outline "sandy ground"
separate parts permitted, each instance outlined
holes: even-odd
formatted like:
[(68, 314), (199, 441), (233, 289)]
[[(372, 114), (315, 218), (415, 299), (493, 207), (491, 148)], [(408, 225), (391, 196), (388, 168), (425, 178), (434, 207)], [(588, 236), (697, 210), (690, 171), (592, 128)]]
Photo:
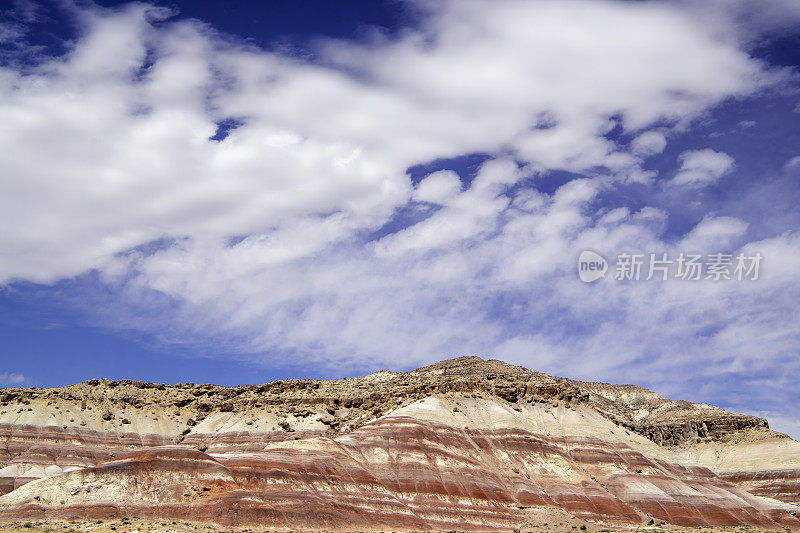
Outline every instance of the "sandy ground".
[[(0, 525), (0, 533), (81, 533), (86, 532), (107, 533), (218, 533), (225, 530), (186, 522), (147, 520), (133, 518), (131, 519), (84, 521), (60, 521), (14, 522)], [(623, 532), (670, 533), (766, 533), (770, 531), (779, 531), (785, 533), (785, 530), (768, 530), (747, 526), (725, 526), (694, 528), (681, 528), (665, 524), (639, 527), (632, 529), (614, 529), (580, 521), (569, 520), (544, 524), (531, 525), (526, 528), (506, 533), (538, 533), (543, 532), (566, 533), (606, 533), (618, 531)], [(241, 533), (251, 533), (259, 530), (246, 529), (237, 531)]]

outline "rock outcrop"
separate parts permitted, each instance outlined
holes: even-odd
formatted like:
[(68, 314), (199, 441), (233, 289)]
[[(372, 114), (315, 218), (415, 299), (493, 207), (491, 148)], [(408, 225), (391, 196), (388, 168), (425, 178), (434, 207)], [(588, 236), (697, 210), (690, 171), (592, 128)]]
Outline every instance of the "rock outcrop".
[[(0, 520), (134, 516), (195, 521), (219, 526), (338, 530), (509, 530), (541, 522), (555, 510), (566, 519), (628, 528), (656, 520), (686, 526), (750, 524), (758, 527), (800, 529), (800, 520), (795, 517), (800, 444), (770, 431), (757, 419), (732, 414), (715, 407), (672, 401), (637, 387), (576, 382), (493, 361), (461, 357), (407, 373), (378, 372), (365, 377), (332, 381), (290, 380), (234, 388), (188, 384), (170, 386), (132, 381), (95, 380), (59, 389), (5, 389), (0, 395), (0, 514)], [(748, 437), (765, 457), (783, 454), (783, 463), (756, 459), (733, 444)], [(792, 472), (775, 491), (775, 478), (764, 481), (765, 472)]]
[(590, 403), (598, 410), (616, 422), (642, 435), (659, 444), (668, 445), (688, 445), (704, 442), (718, 441), (737, 431), (750, 429), (769, 428), (767, 420), (757, 417), (730, 413), (712, 405), (671, 400), (641, 387), (630, 385), (614, 385), (603, 383), (574, 382), (581, 390), (589, 393)]

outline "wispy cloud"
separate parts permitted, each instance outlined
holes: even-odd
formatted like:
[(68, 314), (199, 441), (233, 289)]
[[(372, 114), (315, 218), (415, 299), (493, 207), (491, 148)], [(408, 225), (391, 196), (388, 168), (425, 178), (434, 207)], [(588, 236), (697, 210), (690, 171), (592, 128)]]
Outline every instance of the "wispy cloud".
[[(94, 271), (109, 296), (96, 320), (153, 332), (162, 339), (225, 347), (266, 363), (282, 357), (331, 368), (409, 367), (453, 354), (478, 353), (573, 377), (645, 383), (679, 395), (698, 394), (697, 383), (719, 384), (728, 375), (745, 384), (751, 375), (799, 379), (796, 272), (800, 262), (797, 228), (755, 235), (749, 218), (723, 215), (698, 205), (697, 220), (678, 236), (667, 233), (671, 206), (659, 199), (666, 189), (696, 192), (711, 183), (724, 184), (740, 157), (695, 143), (670, 156), (670, 143), (723, 100), (746, 98), (791, 81), (788, 74), (750, 56), (736, 17), (712, 16), (688, 3), (668, 2), (460, 0), (419, 6), (427, 11), (420, 26), (386, 39), (323, 42), (314, 62), (241, 43), (196, 21), (172, 20), (170, 11), (138, 3), (116, 9), (79, 8), (85, 30), (65, 55), (23, 70), (9, 65), (0, 70), (0, 162), (9, 194), (0, 195), (0, 279), (49, 283)], [(580, 283), (575, 273), (576, 257), (587, 248), (611, 257), (623, 249), (653, 252), (763, 252), (764, 274), (757, 283)], [(413, 182), (407, 169), (469, 154), (487, 155), (475, 176), (439, 169)], [(752, 391), (757, 408), (785, 413), (793, 392)], [(676, 163), (658, 175), (647, 162), (668, 157)], [(569, 178), (548, 187), (547, 179), (562, 175)], [(711, 385), (708, 395), (724, 396)]]
[(0, 387), (16, 387), (25, 386), (29, 385), (32, 381), (31, 379), (20, 373), (10, 372), (0, 372)]

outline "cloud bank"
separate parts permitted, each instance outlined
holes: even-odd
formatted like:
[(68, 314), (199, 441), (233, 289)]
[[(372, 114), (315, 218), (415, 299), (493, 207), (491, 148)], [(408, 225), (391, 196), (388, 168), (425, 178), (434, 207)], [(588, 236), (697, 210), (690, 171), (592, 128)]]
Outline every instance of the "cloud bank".
[[(338, 369), (406, 368), (456, 354), (482, 354), (573, 377), (651, 383), (665, 393), (719, 398), (731, 392), (726, 376), (735, 376), (739, 394), (769, 379), (771, 393), (726, 398), (729, 405), (743, 407), (756, 395), (761, 409), (783, 413), (792, 393), (774, 392), (800, 376), (796, 355), (800, 337), (795, 318), (800, 243), (796, 232), (753, 236), (748, 220), (708, 212), (680, 236), (667, 232), (670, 213), (657, 198), (717, 184), (735, 167), (734, 156), (699, 145), (683, 151), (663, 177), (646, 165), (717, 105), (793, 83), (791, 75), (750, 56), (747, 46), (768, 21), (744, 37), (737, 9), (717, 7), (713, 17), (681, 2), (461, 0), (418, 4), (425, 14), (420, 25), (391, 38), (322, 42), (313, 61), (257, 47), (152, 5), (75, 9), (82, 31), (63, 56), (40, 58), (36, 64), (10, 62), (0, 70), (0, 165), (4, 192), (0, 198), (0, 281), (49, 284), (93, 272), (114, 301), (97, 318), (151, 332), (163, 340), (220, 346), (268, 363), (288, 358)], [(767, 258), (762, 277), (755, 283), (686, 282), (581, 284), (575, 275), (576, 257), (586, 248), (610, 257), (626, 249), (660, 253), (759, 251)], [(485, 161), (472, 176), (441, 168), (413, 181), (408, 169), (480, 153)], [(619, 192), (633, 186), (644, 192), (645, 204), (631, 206)], [(543, 184), (555, 174), (571, 177), (551, 189)], [(799, 422), (781, 415), (786, 428)]]

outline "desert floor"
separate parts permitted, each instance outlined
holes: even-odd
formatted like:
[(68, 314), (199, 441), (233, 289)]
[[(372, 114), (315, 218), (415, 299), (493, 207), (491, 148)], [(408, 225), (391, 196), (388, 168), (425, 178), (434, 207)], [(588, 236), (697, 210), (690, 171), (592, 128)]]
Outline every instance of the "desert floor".
[[(0, 525), (0, 533), (81, 533), (85, 532), (106, 533), (216, 533), (227, 530), (185, 522), (149, 520), (132, 518), (128, 519), (85, 521), (58, 521), (14, 522)], [(668, 533), (710, 533), (714, 532), (741, 533), (765, 533), (769, 531), (779, 531), (785, 533), (785, 530), (766, 530), (748, 526), (726, 526), (695, 528), (684, 528), (667, 525), (645, 526), (633, 529), (611, 529), (593, 524), (585, 525), (585, 529), (573, 523), (532, 525), (522, 530), (516, 530), (512, 533), (556, 532), (561, 533), (607, 533), (616, 531), (625, 532)], [(250, 533), (259, 530), (253, 529), (238, 530), (238, 533)]]

